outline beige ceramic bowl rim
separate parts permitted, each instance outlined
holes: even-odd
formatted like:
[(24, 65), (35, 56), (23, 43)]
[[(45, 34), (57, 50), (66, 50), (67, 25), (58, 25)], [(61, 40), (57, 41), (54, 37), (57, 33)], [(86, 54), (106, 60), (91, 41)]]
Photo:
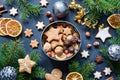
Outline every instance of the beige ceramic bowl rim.
[[(79, 51), (81, 46), (81, 40), (82, 42), (81, 37), (81, 35), (79, 31), (75, 26), (75, 24), (74, 26), (71, 22), (59, 20), (60, 21), (55, 21), (47, 25), (44, 30), (43, 30), (40, 38), (41, 46), (42, 51), (44, 52), (46, 56), (53, 60), (58, 61), (65, 61), (69, 60), (75, 56)], [(75, 54), (71, 57), (67, 58), (63, 60), (59, 60), (55, 58), (49, 57), (43, 49), (43, 42), (42, 38), (44, 33), (50, 26), (51, 25), (56, 24), (57, 23), (65, 23), (71, 25), (72, 25), (75, 30), (79, 35), (80, 37), (80, 41), (79, 48)]]

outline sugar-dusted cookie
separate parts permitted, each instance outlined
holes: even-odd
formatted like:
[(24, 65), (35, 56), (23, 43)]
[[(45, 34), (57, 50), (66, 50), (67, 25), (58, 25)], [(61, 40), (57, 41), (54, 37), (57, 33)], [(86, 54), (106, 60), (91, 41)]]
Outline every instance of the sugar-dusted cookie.
[(48, 5), (48, 1), (46, 0), (40, 0), (40, 2), (41, 6), (46, 7)]
[(43, 30), (43, 29), (45, 26), (43, 22), (42, 20), (42, 22), (38, 21), (36, 25), (37, 29), (39, 30)]
[(94, 73), (93, 72), (94, 78), (99, 79), (103, 76), (102, 75), (101, 72), (97, 71)]
[(82, 58), (88, 58), (89, 56), (89, 51), (83, 50), (83, 52), (81, 52)]
[(18, 14), (18, 10), (16, 8), (12, 7), (9, 11), (10, 11), (10, 15), (14, 16)]
[(106, 68), (102, 71), (106, 74), (104, 75), (110, 75), (112, 71), (109, 67), (105, 67)]

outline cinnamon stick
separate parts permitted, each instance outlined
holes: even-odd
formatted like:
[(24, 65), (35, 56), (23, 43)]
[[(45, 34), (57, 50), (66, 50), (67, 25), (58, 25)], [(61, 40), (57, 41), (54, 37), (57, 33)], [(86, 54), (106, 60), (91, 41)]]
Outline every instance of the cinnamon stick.
[(0, 10), (0, 14), (5, 13), (8, 11), (6, 10), (2, 10), (1, 12)]
[(5, 7), (2, 5), (0, 5), (0, 9), (3, 9)]

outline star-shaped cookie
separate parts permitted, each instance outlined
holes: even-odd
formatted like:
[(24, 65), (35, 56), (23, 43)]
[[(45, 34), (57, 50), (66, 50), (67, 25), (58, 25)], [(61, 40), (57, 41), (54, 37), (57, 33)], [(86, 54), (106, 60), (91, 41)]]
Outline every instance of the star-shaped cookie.
[(94, 73), (93, 72), (94, 78), (99, 79), (103, 76), (102, 75), (101, 72), (97, 71)]
[(72, 34), (72, 31), (70, 27), (67, 27), (63, 29), (63, 34), (68, 35)]
[(36, 39), (32, 40), (31, 39), (30, 46), (33, 48), (37, 48), (39, 43)]
[(23, 59), (18, 59), (18, 62), (20, 67), (19, 68), (19, 72), (26, 72), (30, 74), (32, 73), (32, 67), (37, 63), (31, 60), (30, 59), (29, 55), (25, 55), (27, 56)]
[(103, 41), (101, 42), (105, 42), (106, 39), (112, 37), (112, 36), (109, 32), (109, 27), (107, 27), (102, 29), (100, 28), (99, 27), (99, 31), (95, 37), (98, 38), (99, 38)]
[(112, 71), (109, 67), (105, 67), (106, 68), (102, 71), (106, 74), (104, 75), (110, 75)]
[(33, 34), (32, 29), (28, 29), (28, 27), (24, 32), (25, 36), (27, 37), (31, 37)]
[(17, 13), (18, 15), (18, 10), (16, 8), (12, 7), (9, 11), (10, 11), (10, 15), (15, 16)]
[(38, 21), (36, 25), (37, 29), (39, 30), (43, 30), (43, 29), (45, 26), (43, 22), (42, 20), (42, 22)]
[(89, 52), (84, 50), (83, 51), (82, 53), (81, 51), (82, 58), (85, 58), (89, 57)]
[(48, 1), (46, 0), (41, 0), (40, 2), (41, 6), (46, 7), (48, 5)]
[(50, 42), (53, 40), (59, 40), (60, 39), (58, 34), (60, 33), (60, 30), (56, 28), (50, 27), (50, 29), (44, 33), (47, 37), (47, 41)]

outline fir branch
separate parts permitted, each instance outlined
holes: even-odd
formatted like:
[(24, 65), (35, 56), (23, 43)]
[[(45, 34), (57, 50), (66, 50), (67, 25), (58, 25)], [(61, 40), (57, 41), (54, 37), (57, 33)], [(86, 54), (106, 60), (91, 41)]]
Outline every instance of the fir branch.
[(40, 60), (40, 55), (37, 51), (33, 51), (30, 55), (30, 59), (36, 62), (39, 62)]
[[(32, 74), (24, 73), (19, 73), (19, 68), (18, 59), (20, 58), (24, 58), (25, 56), (25, 50), (23, 46), (20, 41), (21, 40), (14, 40), (16, 41), (5, 42), (1, 43), (0, 46), (0, 56), (2, 56), (0, 59), (0, 70), (4, 67), (8, 66), (12, 66), (13, 67), (17, 70), (18, 74), (17, 75), (17, 79), (15, 80), (33, 80), (31, 79), (36, 77), (37, 78), (44, 78), (45, 72), (44, 68), (40, 67), (36, 65), (32, 68)], [(31, 60), (35, 61), (36, 63), (40, 61), (40, 55), (37, 51), (33, 51), (30, 55)]]
[[(119, 10), (120, 12), (120, 1), (118, 0), (83, 0), (87, 7), (89, 11), (89, 14), (87, 16), (88, 19), (91, 19), (91, 16), (93, 16), (92, 19), (93, 17), (93, 21), (99, 20), (101, 16), (99, 15), (105, 14), (106, 15), (110, 13), (114, 13), (114, 12)], [(96, 16), (95, 14), (96, 12)], [(95, 16), (94, 17), (94, 15), (95, 15)]]
[[(106, 46), (104, 46), (100, 48), (100, 51), (103, 55), (109, 65), (115, 72), (118, 76), (118, 79), (120, 79), (120, 61), (115, 62), (117, 61), (113, 61), (108, 58), (107, 51), (108, 47)], [(111, 40), (110, 38), (110, 43), (112, 44), (116, 44), (120, 45), (120, 29), (118, 29), (116, 30), (117, 36), (112, 38)]]
[(40, 15), (41, 11), (41, 6), (39, 5), (35, 5), (29, 4), (31, 3), (27, 0), (5, 0), (6, 3), (10, 5), (13, 5), (13, 3), (17, 5), (20, 9), (21, 11), (20, 18), (24, 20), (28, 20), (32, 15), (38, 17)]
[(82, 74), (84, 80), (95, 80), (92, 78), (90, 78), (90, 74), (94, 69), (95, 64), (94, 66), (94, 64), (89, 62), (85, 62), (84, 65), (83, 63), (81, 67), (80, 64), (80, 63), (76, 61), (73, 61), (69, 66), (69, 71), (72, 72), (80, 72), (78, 73)]
[(40, 78), (44, 78), (45, 74), (45, 70), (43, 68), (39, 67), (35, 67), (34, 69), (33, 67), (32, 77)]

